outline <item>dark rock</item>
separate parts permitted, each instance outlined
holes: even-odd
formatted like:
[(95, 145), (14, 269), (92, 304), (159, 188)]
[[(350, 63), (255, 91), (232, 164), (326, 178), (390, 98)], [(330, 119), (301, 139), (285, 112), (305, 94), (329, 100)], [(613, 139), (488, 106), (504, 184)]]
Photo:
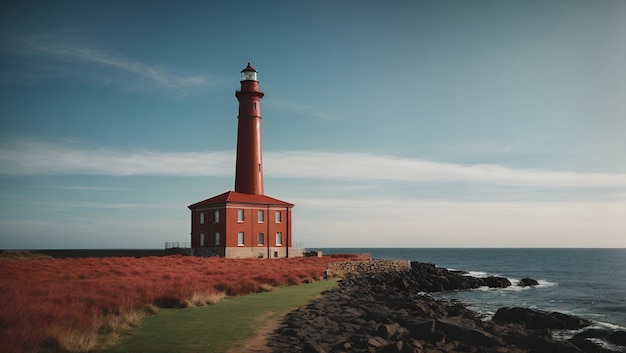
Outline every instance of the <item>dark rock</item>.
[(563, 341), (557, 341), (552, 339), (551, 337), (529, 335), (524, 337), (522, 342), (520, 342), (520, 347), (524, 348), (528, 348), (535, 352), (543, 352), (566, 353), (583, 353), (585, 352), (571, 342)]
[(528, 328), (537, 329), (580, 329), (590, 325), (590, 321), (570, 315), (555, 312), (549, 313), (537, 310), (517, 307), (513, 308), (504, 307), (497, 310), (496, 314), (493, 317), (493, 321), (498, 322), (507, 322), (523, 324)]
[(553, 312), (548, 315), (553, 321), (555, 326), (547, 328), (567, 329), (574, 330), (583, 328), (588, 326), (592, 323), (590, 321), (575, 316), (557, 312)]
[(585, 338), (577, 337), (578, 335), (568, 341), (573, 344), (577, 347), (583, 352), (604, 353), (611, 353), (614, 351), (606, 349), (599, 344), (595, 342)]
[(480, 329), (473, 328), (474, 324), (470, 323), (458, 322), (446, 320), (436, 320), (435, 323), (436, 329), (445, 333), (447, 337), (458, 341), (462, 341), (470, 345), (489, 347), (502, 345), (504, 341), (485, 331)]
[(398, 334), (398, 330), (401, 328), (400, 324), (396, 323), (390, 323), (392, 324), (387, 324), (380, 326), (378, 332), (382, 335), (387, 338), (392, 338)]
[(355, 317), (359, 317), (363, 315), (363, 313), (357, 309), (352, 307), (348, 307), (344, 309), (344, 313), (348, 315), (347, 316)]
[(417, 322), (411, 327), (409, 328), (411, 332), (415, 338), (425, 338), (435, 331), (435, 321), (433, 320), (426, 320), (428, 321), (423, 321)]
[(516, 284), (519, 286), (524, 287), (531, 286), (535, 286), (539, 284), (538, 281), (531, 278), (523, 278)]
[(622, 346), (626, 346), (626, 331), (618, 331), (611, 333), (607, 338), (607, 340), (611, 343)]
[(280, 328), (279, 332), (284, 335), (293, 337), (297, 336), (300, 331), (296, 329), (288, 327), (285, 328), (281, 329)]
[[(588, 325), (587, 321), (569, 315), (519, 308), (501, 308), (491, 321), (484, 321), (480, 315), (468, 309), (461, 302), (437, 300), (423, 292), (477, 288), (485, 285), (485, 278), (475, 278), (427, 264), (413, 262), (410, 269), (383, 271), (384, 263), (379, 261), (373, 273), (348, 272), (336, 288), (325, 292), (306, 306), (288, 314), (267, 341), (273, 352), (391, 352), (395, 353), (412, 352), (497, 352), (518, 353), (541, 352), (603, 352), (600, 347), (582, 336), (570, 341), (558, 341), (552, 338), (551, 329), (576, 329)], [(510, 285), (506, 279), (493, 277), (487, 280), (493, 286), (501, 287)], [(622, 343), (625, 333), (615, 333), (615, 340)], [(602, 333), (607, 341), (612, 332)]]
[(616, 345), (622, 346), (626, 346), (626, 331), (616, 331), (601, 329), (589, 329), (582, 332), (578, 333), (571, 338), (571, 341), (576, 343), (578, 345), (581, 341), (586, 340), (591, 338), (595, 339), (599, 339), (610, 343)]
[(483, 278), (483, 281), (485, 285), (491, 288), (505, 288), (511, 286), (511, 282), (508, 279), (500, 277), (491, 276), (489, 277)]
[(436, 267), (435, 265), (426, 263), (412, 262), (411, 265), (411, 273), (414, 284), (418, 286), (422, 290), (430, 292), (436, 292), (467, 289), (477, 288), (483, 285), (482, 279), (466, 276), (456, 271), (450, 271), (446, 269)]
[(394, 344), (396, 352), (402, 352), (402, 351), (404, 347), (404, 342), (400, 340), (400, 341), (395, 342), (395, 344)]
[(320, 344), (316, 342), (313, 342), (309, 340), (308, 340), (304, 342), (303, 349), (303, 353), (327, 353), (328, 349)]
[(383, 338), (378, 336), (373, 336), (375, 337), (370, 337), (367, 342), (369, 346), (371, 346), (375, 348), (381, 348), (386, 346), (390, 344), (389, 343), (387, 340)]
[(597, 338), (606, 338), (611, 332), (601, 329), (588, 329), (573, 336), (574, 339), (578, 339)]
[(446, 336), (444, 332), (440, 331), (435, 331), (429, 335), (428, 340), (432, 342), (445, 342)]

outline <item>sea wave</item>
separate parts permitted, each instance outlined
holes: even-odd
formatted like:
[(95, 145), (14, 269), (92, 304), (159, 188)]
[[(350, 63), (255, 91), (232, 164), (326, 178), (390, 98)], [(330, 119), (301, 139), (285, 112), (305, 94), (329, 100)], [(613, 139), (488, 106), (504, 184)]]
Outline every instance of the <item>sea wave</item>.
[(542, 279), (537, 280), (538, 285), (532, 286), (519, 286), (520, 279), (512, 278), (507, 278), (512, 284), (511, 286), (504, 288), (494, 288), (496, 289), (508, 291), (518, 291), (534, 289), (538, 289), (547, 288), (551, 287), (558, 286), (558, 283)]
[[(474, 290), (491, 291), (503, 290), (508, 291), (518, 291), (527, 290), (535, 288), (547, 288), (556, 286), (560, 285), (558, 283), (543, 279), (537, 279), (538, 285), (532, 286), (517, 286), (521, 279), (515, 278), (506, 278), (511, 282), (511, 286), (504, 288), (491, 288), (486, 286), (478, 288)], [(480, 278), (486, 278), (492, 276), (498, 276), (500, 275), (481, 271), (466, 271), (465, 276)], [(459, 270), (449, 269), (447, 270), (453, 271), (457, 271)]]
[[(592, 329), (597, 329), (609, 331), (626, 331), (626, 327), (606, 322), (598, 321), (592, 321), (591, 326), (576, 330), (557, 330), (553, 331), (553, 337), (557, 339), (564, 340), (568, 340), (572, 338), (576, 335)], [(588, 340), (597, 344), (607, 350), (615, 352), (624, 352), (626, 347), (608, 342), (604, 339), (598, 338), (588, 338)]]
[(605, 329), (613, 331), (626, 331), (626, 327), (606, 322), (598, 321), (593, 321), (591, 326), (590, 327), (590, 328), (594, 328)]
[(485, 278), (493, 275), (486, 272), (480, 271), (467, 271), (467, 273), (463, 275), (467, 276), (479, 278)]

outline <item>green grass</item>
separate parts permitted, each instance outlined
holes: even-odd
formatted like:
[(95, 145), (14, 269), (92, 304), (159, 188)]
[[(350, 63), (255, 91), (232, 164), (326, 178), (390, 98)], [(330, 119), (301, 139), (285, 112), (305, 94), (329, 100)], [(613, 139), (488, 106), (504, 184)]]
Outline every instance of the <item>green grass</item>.
[(233, 347), (240, 345), (255, 335), (256, 330), (269, 322), (275, 322), (283, 315), (292, 309), (306, 304), (309, 300), (337, 284), (335, 280), (319, 281), (309, 284), (279, 288), (271, 292), (253, 294), (237, 297), (227, 298), (215, 305), (195, 308), (179, 309), (164, 309), (156, 316), (145, 319), (140, 326), (131, 332), (121, 343), (102, 352), (110, 353), (119, 352), (184, 352), (188, 353), (203, 352), (226, 352)]

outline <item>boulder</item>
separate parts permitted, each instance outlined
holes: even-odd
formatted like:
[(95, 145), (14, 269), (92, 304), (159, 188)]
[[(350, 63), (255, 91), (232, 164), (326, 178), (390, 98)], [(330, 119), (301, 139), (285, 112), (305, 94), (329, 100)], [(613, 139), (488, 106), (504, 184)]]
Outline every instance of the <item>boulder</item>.
[(416, 262), (411, 262), (411, 269), (410, 273), (412, 277), (413, 286), (416, 286), (420, 291), (437, 292), (455, 290), (471, 289), (480, 287), (484, 285), (482, 279), (464, 275), (464, 272), (452, 271), (442, 268), (437, 267), (433, 264)]
[(429, 335), (428, 340), (431, 342), (436, 342), (434, 343), (440, 342), (445, 343), (446, 338), (446, 334), (442, 331), (435, 331)]
[(400, 341), (395, 342), (393, 348), (395, 348), (395, 350), (390, 349), (389, 352), (402, 352), (402, 351), (404, 347), (404, 342), (400, 340)]
[(581, 329), (590, 325), (592, 325), (590, 321), (571, 315), (558, 312), (553, 312), (548, 315), (553, 320), (555, 327), (548, 327), (551, 328), (563, 329), (576, 330)]
[(469, 322), (446, 320), (436, 320), (435, 322), (436, 330), (444, 332), (446, 336), (453, 340), (460, 341), (472, 346), (480, 346), (484, 347), (499, 346), (503, 344), (503, 340), (481, 329), (475, 328), (474, 323)]
[[(530, 349), (533, 352), (544, 352), (567, 353), (580, 353), (587, 352), (586, 350), (582, 350), (576, 345), (570, 342), (565, 341), (555, 340), (549, 337), (538, 335), (527, 335), (520, 340), (519, 346), (521, 347)], [(595, 353), (599, 353), (600, 352), (592, 351)]]
[(400, 324), (396, 323), (390, 323), (392, 324), (387, 324), (381, 325), (378, 331), (383, 337), (390, 338), (396, 337), (398, 334), (399, 329), (401, 328)]
[(626, 331), (616, 331), (601, 329), (589, 329), (582, 332), (578, 333), (571, 339), (578, 342), (582, 340), (593, 338), (596, 339), (600, 339), (616, 345), (626, 346)]
[(376, 348), (381, 348), (386, 346), (389, 345), (389, 342), (385, 339), (379, 336), (373, 336), (375, 337), (370, 337), (367, 342), (369, 346)]
[(302, 353), (326, 353), (330, 351), (325, 347), (317, 342), (309, 340), (308, 340), (304, 342)]
[(622, 346), (626, 346), (626, 331), (616, 331), (612, 333), (607, 337), (607, 340), (611, 343)]
[(590, 322), (587, 320), (570, 315), (556, 312), (550, 313), (538, 310), (515, 307), (513, 308), (505, 307), (498, 309), (493, 318), (493, 322), (499, 322), (523, 324), (528, 328), (537, 329), (572, 329), (570, 330), (580, 329), (589, 326)]
[(414, 337), (419, 339), (423, 339), (427, 337), (435, 331), (435, 320), (426, 320), (424, 321), (417, 321), (409, 328)]
[(489, 277), (483, 278), (483, 284), (491, 288), (505, 288), (511, 286), (511, 282), (508, 279), (500, 277), (491, 276)]
[(531, 278), (522, 278), (517, 284), (518, 286), (523, 287), (531, 286), (535, 286), (539, 284), (538, 281)]

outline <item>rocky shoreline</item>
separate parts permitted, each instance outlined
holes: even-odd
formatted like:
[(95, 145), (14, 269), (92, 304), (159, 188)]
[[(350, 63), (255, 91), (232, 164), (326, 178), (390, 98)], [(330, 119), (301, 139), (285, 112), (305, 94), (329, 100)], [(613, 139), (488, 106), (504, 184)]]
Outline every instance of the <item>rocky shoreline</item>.
[[(496, 277), (480, 278), (418, 262), (372, 260), (358, 263), (349, 261), (333, 269), (345, 273), (338, 287), (328, 291), (305, 307), (297, 309), (286, 316), (279, 327), (268, 338), (267, 345), (274, 352), (310, 352), (314, 353), (351, 352), (508, 352), (516, 353), (543, 352), (623, 352), (626, 346), (626, 332), (591, 329), (583, 330), (592, 323), (581, 318), (560, 313), (551, 313), (524, 308), (501, 308), (490, 320), (469, 309), (459, 302), (434, 299), (429, 293), (476, 288), (484, 286), (503, 287), (514, 285), (533, 285), (533, 279), (526, 279), (513, 285), (505, 278)], [(554, 338), (554, 330), (576, 330), (570, 339), (564, 340)]]

